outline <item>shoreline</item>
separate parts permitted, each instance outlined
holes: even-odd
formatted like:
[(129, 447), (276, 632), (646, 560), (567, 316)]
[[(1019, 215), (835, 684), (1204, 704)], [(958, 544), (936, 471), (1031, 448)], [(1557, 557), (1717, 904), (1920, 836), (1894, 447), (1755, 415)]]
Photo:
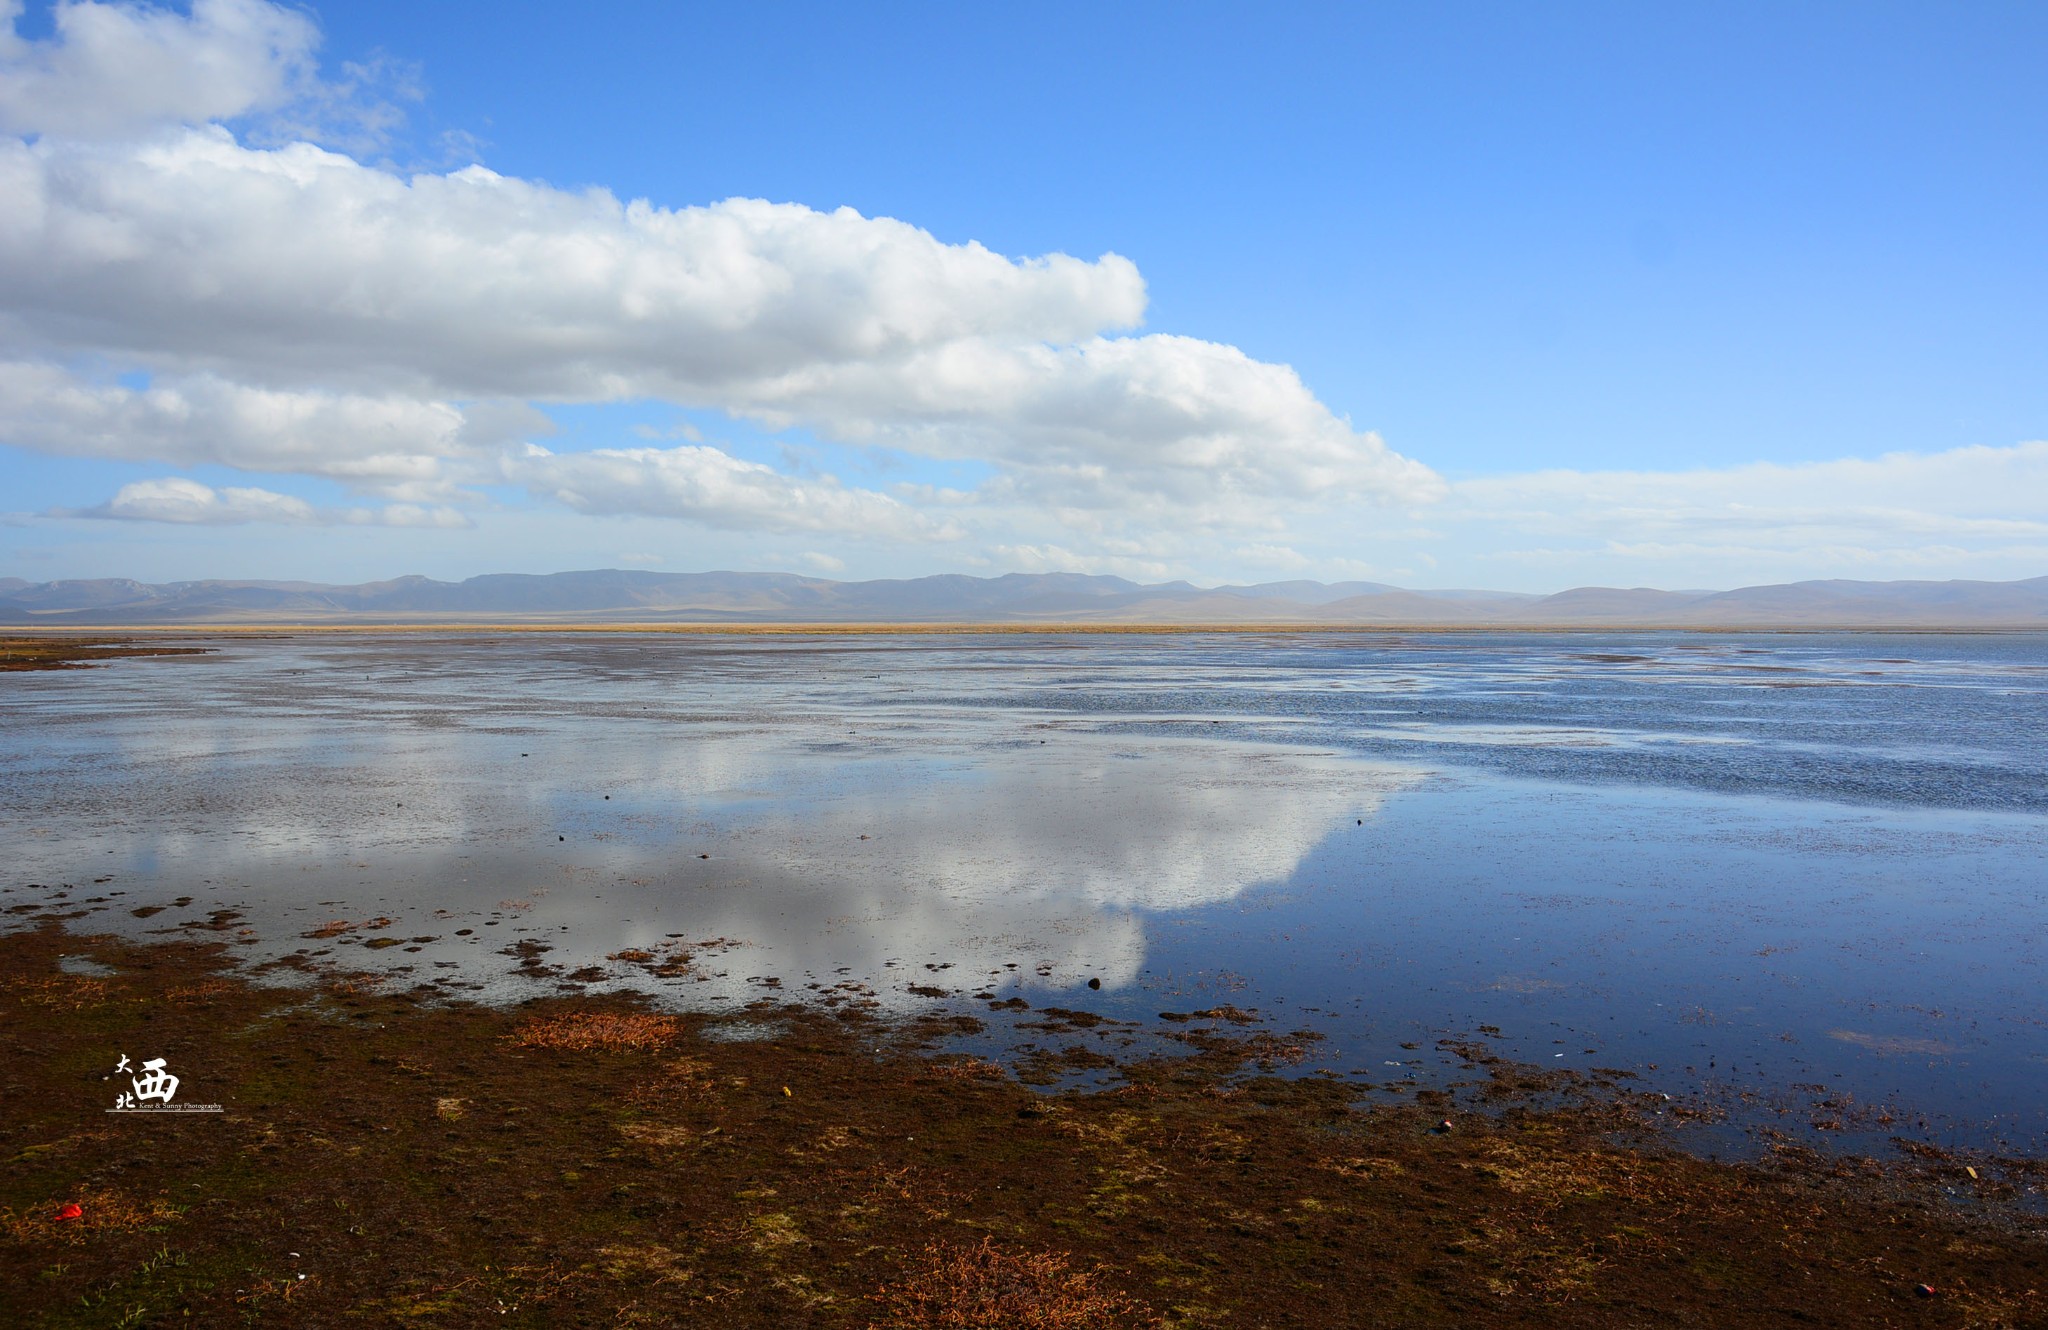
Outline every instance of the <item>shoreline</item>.
[[(81, 936), (47, 924), (0, 936), (0, 1009), (10, 1112), (0, 1134), (5, 1298), (34, 1326), (238, 1317), (256, 1324), (414, 1323), (942, 1326), (937, 1310), (998, 1287), (1077, 1326), (1753, 1324), (1790, 1318), (1831, 1325), (2014, 1325), (2048, 1317), (2048, 1224), (2022, 1207), (2048, 1180), (2040, 1160), (1999, 1171), (1928, 1149), (1888, 1163), (1780, 1147), (1759, 1163), (1713, 1163), (1676, 1150), (1625, 1088), (1578, 1085), (1561, 1102), (1541, 1071), (1484, 1062), (1486, 1113), (1425, 1094), (1417, 1104), (1359, 1104), (1355, 1086), (1258, 1074), (1259, 1035), (1225, 1030), (1181, 1057), (1134, 1062), (1119, 1088), (1040, 1094), (991, 1064), (931, 1050), (961, 1016), (880, 1018), (854, 1007), (828, 1012), (765, 999), (730, 1016), (656, 1014), (621, 998), (549, 997), (498, 1010), (447, 1002), (340, 971), (301, 969), (289, 988), (256, 985), (220, 944)], [(129, 1120), (104, 1114), (116, 1054), (167, 1058), (191, 1101), (223, 1104), (223, 1114)]]
[[(91, 668), (94, 662), (124, 658), (212, 654), (209, 648), (142, 646), (123, 640), (97, 645), (56, 641), (45, 638), (23, 637), (0, 631), (0, 673)], [(108, 634), (95, 634), (94, 639), (103, 638)]]
[(1794, 636), (1810, 635), (1959, 636), (2048, 636), (2048, 624), (1818, 623), (1814, 624), (1506, 623), (1355, 623), (1282, 621), (1209, 623), (1066, 621), (1041, 622), (721, 622), (455, 621), (381, 622), (201, 622), (169, 624), (0, 624), (0, 638), (185, 637), (257, 638), (308, 635), (428, 635), (461, 636), (507, 634), (829, 637), (866, 636), (1158, 636), (1509, 635), (1513, 636), (1647, 634)]

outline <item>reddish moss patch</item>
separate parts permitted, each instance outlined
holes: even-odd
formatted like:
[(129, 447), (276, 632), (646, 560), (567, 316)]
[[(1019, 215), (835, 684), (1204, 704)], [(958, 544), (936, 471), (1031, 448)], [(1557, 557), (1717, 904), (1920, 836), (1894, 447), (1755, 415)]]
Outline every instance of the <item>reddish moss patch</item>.
[(518, 1047), (578, 1051), (598, 1049), (616, 1051), (658, 1049), (675, 1043), (681, 1034), (681, 1023), (672, 1017), (633, 1012), (606, 1012), (570, 1012), (532, 1020), (506, 1038)]
[(981, 1330), (985, 1327), (1003, 1327), (1009, 1330), (1115, 1330), (1119, 1327), (1159, 1324), (1157, 1318), (1132, 1297), (1104, 1287), (1098, 1273), (1072, 1269), (1068, 1257), (1055, 1252), (1011, 1252), (996, 1246), (985, 1236), (978, 1245), (936, 1244), (927, 1247), (918, 1263), (898, 1282), (874, 1297), (885, 1309), (874, 1330)]

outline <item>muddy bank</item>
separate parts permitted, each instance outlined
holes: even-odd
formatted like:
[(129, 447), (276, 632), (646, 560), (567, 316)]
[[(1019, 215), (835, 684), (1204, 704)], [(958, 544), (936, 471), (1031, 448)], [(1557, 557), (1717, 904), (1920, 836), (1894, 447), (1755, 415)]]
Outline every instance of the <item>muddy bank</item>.
[[(1512, 1068), (1488, 1114), (1425, 1104), (1364, 1108), (1337, 1082), (1271, 1080), (1221, 1037), (1185, 1059), (1134, 1066), (1120, 1091), (1042, 1096), (984, 1064), (920, 1053), (939, 1026), (884, 1026), (865, 1012), (758, 1007), (739, 1019), (651, 1015), (619, 1002), (561, 997), (502, 1012), (439, 1004), (332, 975), (295, 989), (251, 986), (204, 944), (131, 945), (44, 929), (0, 939), (0, 1295), (16, 1324), (955, 1326), (1754, 1325), (2022, 1326), (2048, 1319), (2048, 1233), (2010, 1203), (2041, 1178), (1925, 1155), (1889, 1168), (1787, 1152), (1765, 1166), (1714, 1165), (1660, 1147), (1625, 1094), (1548, 1108), (1520, 1102)], [(220, 1104), (221, 1113), (107, 1112), (133, 1080), (112, 1070), (162, 1057), (184, 1104)]]
[(0, 634), (0, 672), (89, 668), (94, 662), (129, 657), (210, 654), (211, 648), (170, 646), (124, 639), (108, 640), (90, 637), (9, 635)]

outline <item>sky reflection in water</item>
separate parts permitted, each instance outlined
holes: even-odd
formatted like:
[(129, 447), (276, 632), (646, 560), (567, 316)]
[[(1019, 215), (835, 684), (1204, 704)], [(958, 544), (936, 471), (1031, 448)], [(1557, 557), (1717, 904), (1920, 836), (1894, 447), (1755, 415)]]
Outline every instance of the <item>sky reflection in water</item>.
[[(1325, 1034), (1310, 1063), (1385, 1083), (1440, 1075), (1434, 1037), (1498, 1025), (1504, 1050), (1551, 1065), (1628, 1067), (1673, 1093), (1754, 1091), (1751, 1116), (1821, 1095), (1895, 1104), (1934, 1137), (2040, 1146), (2048, 1097), (2048, 1007), (2042, 1002), (2048, 845), (2048, 645), (2039, 637), (1523, 636), (701, 640), (669, 637), (328, 638), (230, 643), (219, 656), (8, 679), (0, 821), (14, 854), (0, 902), (91, 909), (72, 926), (144, 934), (230, 908), (258, 958), (299, 950), (497, 1000), (552, 991), (565, 975), (715, 1009), (852, 982), (897, 1011), (932, 1007), (914, 986), (1009, 995), (1136, 1018), (1228, 1001)], [(323, 923), (376, 918), (391, 926), (307, 940)], [(618, 955), (692, 956), (667, 978)], [(503, 950), (517, 941), (548, 946), (523, 968)], [(130, 912), (188, 896), (193, 904), (139, 919)], [(1031, 1036), (997, 1027), (991, 1047)]]

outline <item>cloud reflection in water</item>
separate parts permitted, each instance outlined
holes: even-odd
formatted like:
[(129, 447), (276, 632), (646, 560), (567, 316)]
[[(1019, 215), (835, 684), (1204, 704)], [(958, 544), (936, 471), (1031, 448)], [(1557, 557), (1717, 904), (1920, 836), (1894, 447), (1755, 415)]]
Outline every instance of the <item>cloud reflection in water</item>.
[[(698, 727), (654, 732), (607, 725), (579, 731), (573, 751), (538, 735), (514, 758), (500, 738), (460, 729), (400, 728), (315, 742), (218, 746), (188, 734), (155, 757), (127, 752), (122, 816), (99, 820), (94, 843), (135, 897), (186, 895), (242, 910), (263, 955), (305, 947), (297, 935), (328, 919), (393, 918), (376, 936), (434, 937), (414, 950), (359, 948), (367, 934), (320, 941), (333, 961), (485, 983), (484, 995), (528, 996), (534, 980), (512, 977), (500, 946), (516, 939), (548, 943), (545, 963), (557, 973), (600, 965), (621, 988), (650, 985), (688, 1004), (759, 996), (758, 978), (866, 981), (887, 1001), (913, 1001), (900, 989), (917, 981), (970, 991), (997, 973), (1059, 990), (1097, 978), (1112, 989), (1135, 979), (1145, 963), (1147, 915), (1196, 909), (1290, 877), (1315, 844), (1421, 778), (1415, 771), (1275, 745), (1058, 731), (1050, 742), (999, 740), (970, 732), (878, 734), (863, 743), (776, 728)], [(706, 950), (691, 974), (659, 981), (609, 955), (716, 938), (744, 945)], [(38, 859), (79, 862), (79, 846), (43, 845)], [(207, 779), (189, 780), (195, 755)]]

